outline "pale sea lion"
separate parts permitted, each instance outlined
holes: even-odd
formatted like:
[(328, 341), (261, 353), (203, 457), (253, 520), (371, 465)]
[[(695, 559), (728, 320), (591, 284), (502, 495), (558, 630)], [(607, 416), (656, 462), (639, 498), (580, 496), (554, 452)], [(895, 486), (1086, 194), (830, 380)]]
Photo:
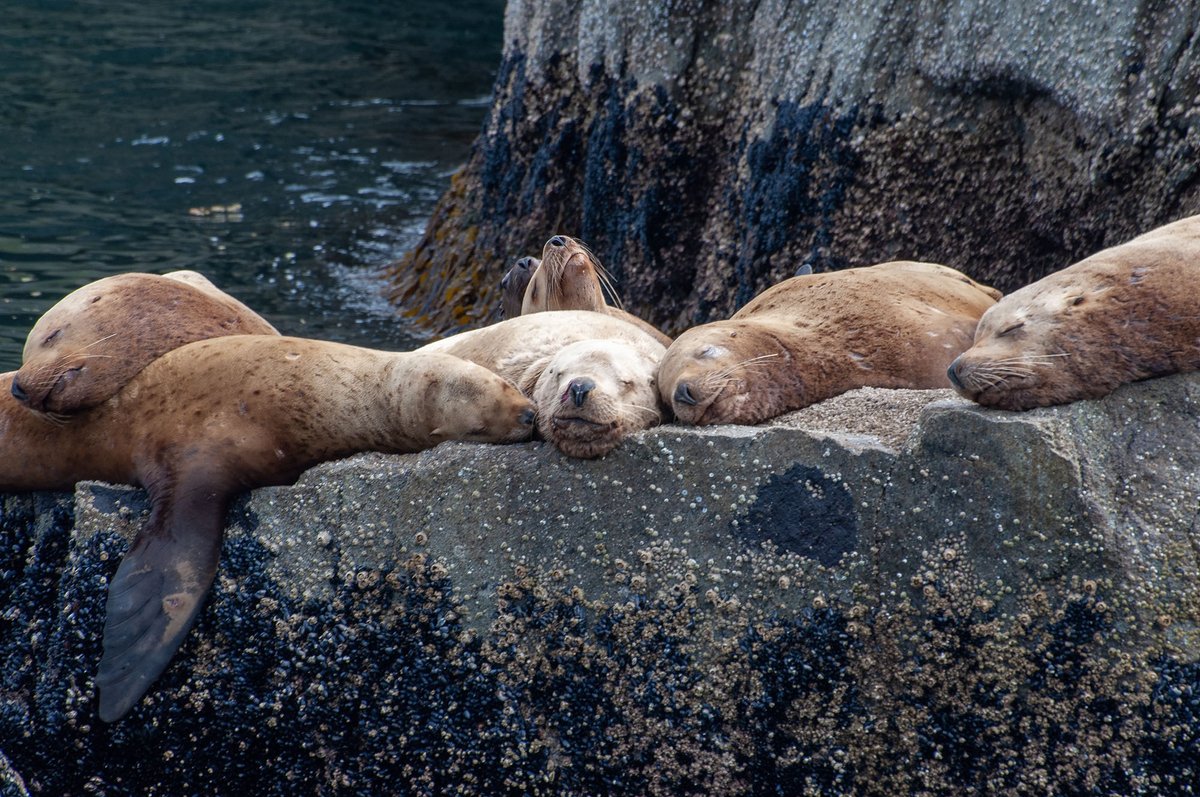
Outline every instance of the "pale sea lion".
[(110, 276), (85, 285), (60, 300), (38, 320), (27, 336), (22, 363), (10, 390), (14, 397), (37, 411), (67, 414), (98, 405), (111, 397), (147, 364), (169, 350), (196, 340), (235, 334), (278, 334), (274, 327), (248, 307), (222, 291), (196, 271), (178, 271), (163, 275), (132, 273)]
[(1200, 368), (1200, 216), (1193, 216), (1156, 229), (1119, 246), (1107, 249), (1009, 294), (981, 317), (972, 345), (949, 366), (949, 377), (960, 394), (985, 406), (1015, 411), (1102, 397), (1124, 383)]
[(545, 245), (540, 263), (534, 271), (525, 292), (521, 312), (527, 314), (552, 310), (586, 310), (603, 313), (620, 318), (641, 328), (665, 346), (670, 346), (671, 339), (652, 325), (620, 308), (608, 305), (604, 296), (604, 285), (616, 296), (606, 274), (589, 250), (579, 242), (567, 236), (557, 235), (550, 238)]
[(502, 319), (513, 318), (521, 315), (523, 301), (526, 289), (534, 273), (540, 264), (539, 258), (527, 257), (521, 257), (500, 281)]
[[(284, 337), (255, 335), (222, 337), (185, 344), (150, 363), (108, 402), (55, 423), (12, 401), (0, 406), (0, 442), (12, 454), (0, 460), (0, 490), (65, 489), (84, 478), (140, 485), (148, 491), (152, 510), (110, 583), (104, 637), (104, 652), (97, 678), (100, 718), (112, 722), (125, 714), (163, 670), (195, 619), (216, 571), (228, 501), (239, 491), (267, 485), (290, 484), (311, 465), (365, 451), (396, 453), (418, 451), (449, 439), (512, 443), (532, 436), (534, 405), (516, 389), (488, 369), (445, 354), (394, 354), (334, 343)], [(11, 385), (11, 372), (0, 386)]]
[(658, 401), (655, 375), (665, 347), (639, 327), (615, 317), (589, 311), (548, 311), (502, 321), (485, 328), (457, 334), (416, 351), (450, 353), (487, 367), (514, 384), (537, 403), (538, 431), (567, 455), (585, 458), (600, 456), (615, 448), (626, 434), (660, 424), (664, 412)]
[(949, 387), (943, 367), (969, 345), (979, 316), (999, 298), (999, 292), (979, 284), (954, 269), (936, 264), (900, 261), (862, 268), (793, 277), (763, 292), (728, 320), (694, 327), (681, 335), (667, 351), (659, 371), (659, 387), (663, 400), (670, 403), (678, 420), (693, 424), (738, 423), (753, 424), (862, 386), (911, 389)]

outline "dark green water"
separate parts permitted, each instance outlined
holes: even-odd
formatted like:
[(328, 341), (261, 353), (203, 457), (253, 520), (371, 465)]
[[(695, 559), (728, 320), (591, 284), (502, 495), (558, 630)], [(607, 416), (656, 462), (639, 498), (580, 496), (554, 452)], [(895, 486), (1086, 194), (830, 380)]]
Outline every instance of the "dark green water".
[[(0, 371), (17, 367), (26, 332), (40, 314), (69, 291), (94, 279), (119, 272), (196, 269), (267, 317), (283, 332), (397, 349), (409, 347), (415, 339), (380, 296), (380, 269), (414, 243), (452, 171), (464, 161), (482, 121), (501, 48), (503, 0), (344, 2), (314, 0), (160, 3), (103, 0), (0, 3)], [(240, 205), (240, 213), (197, 216), (192, 209)]]

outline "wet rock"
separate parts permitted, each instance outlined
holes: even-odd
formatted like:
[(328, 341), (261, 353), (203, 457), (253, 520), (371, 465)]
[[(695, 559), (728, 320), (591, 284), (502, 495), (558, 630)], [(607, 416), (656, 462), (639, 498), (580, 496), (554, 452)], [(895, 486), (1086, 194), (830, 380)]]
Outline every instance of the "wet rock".
[(1187, 2), (1145, 6), (1109, 0), (1092, 3), (984, 3), (956, 0), (917, 4), (765, 2), (510, 0), (506, 16), (505, 48), (487, 121), (466, 167), (455, 176), (418, 246), (395, 268), (393, 297), (406, 313), (439, 330), (456, 329), (496, 317), (499, 279), (515, 257), (538, 252), (549, 235), (566, 233), (589, 242), (608, 268), (631, 310), (670, 330), (725, 316), (806, 261), (819, 271), (903, 258), (946, 263), (1007, 291), (1148, 229), (1200, 210), (1196, 157), (1200, 136), (1200, 65), (1194, 33), (1200, 6)]
[(604, 460), (572, 461), (542, 442), (509, 447), (450, 444), (410, 456), (364, 455), (312, 469), (295, 486), (255, 490), (233, 508), (219, 572), (207, 607), (172, 665), (128, 717), (109, 727), (95, 718), (94, 682), (107, 579), (148, 509), (140, 490), (85, 482), (74, 493), (6, 496), (0, 504), (0, 741), (31, 793), (496, 794), (996, 793), (1177, 793), (1196, 780), (1200, 750), (1200, 375), (1182, 375), (1124, 387), (1107, 399), (1020, 414), (981, 409), (942, 392), (863, 390), (758, 427), (661, 428), (637, 435)]

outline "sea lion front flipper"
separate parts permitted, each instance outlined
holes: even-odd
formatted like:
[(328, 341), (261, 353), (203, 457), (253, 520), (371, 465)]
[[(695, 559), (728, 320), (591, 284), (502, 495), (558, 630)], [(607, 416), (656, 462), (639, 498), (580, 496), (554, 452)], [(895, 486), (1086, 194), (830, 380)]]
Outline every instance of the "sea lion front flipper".
[(138, 535), (110, 584), (103, 640), (103, 654), (96, 679), (99, 695), (99, 717), (109, 723), (124, 716), (165, 668), (195, 620), (214, 578), (220, 551), (227, 495), (222, 491), (213, 491), (210, 484), (207, 489), (176, 489), (157, 500), (149, 523)]

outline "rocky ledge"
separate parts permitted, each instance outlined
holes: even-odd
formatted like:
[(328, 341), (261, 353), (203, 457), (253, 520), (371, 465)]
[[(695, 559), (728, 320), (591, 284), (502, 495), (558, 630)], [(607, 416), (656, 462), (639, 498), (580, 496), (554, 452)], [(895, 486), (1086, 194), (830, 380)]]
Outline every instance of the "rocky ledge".
[(546, 444), (497, 447), (448, 443), (418, 455), (357, 457), (312, 469), (293, 487), (256, 490), (235, 505), (210, 603), (173, 664), (129, 717), (109, 727), (95, 717), (94, 684), (106, 582), (146, 509), (142, 491), (91, 482), (68, 494), (7, 495), (0, 504), (0, 748), (0, 793), (424, 794), (1181, 793), (1200, 773), (1200, 375), (1184, 375), (1127, 386), (1105, 400), (1019, 414), (983, 410), (943, 392), (862, 390), (759, 427), (661, 428), (637, 435), (602, 461), (567, 460)]

